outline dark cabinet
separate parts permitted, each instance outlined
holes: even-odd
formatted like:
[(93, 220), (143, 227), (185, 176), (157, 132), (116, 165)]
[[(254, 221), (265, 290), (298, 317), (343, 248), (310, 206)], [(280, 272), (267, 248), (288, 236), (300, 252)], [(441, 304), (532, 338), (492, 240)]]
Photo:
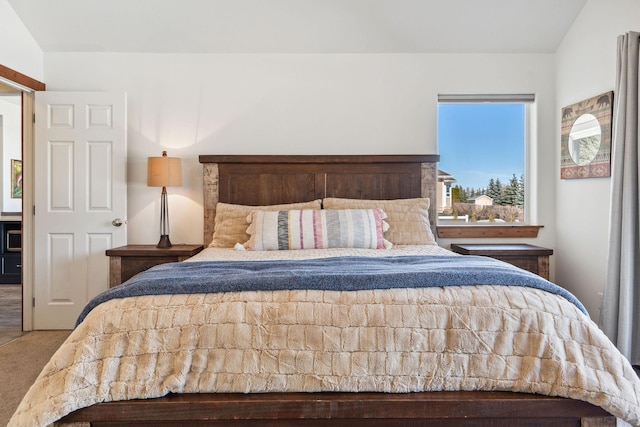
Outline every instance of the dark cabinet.
[(516, 244), (451, 244), (451, 251), (465, 255), (471, 255), (486, 256), (501, 260), (538, 275), (549, 281), (549, 256), (553, 254), (554, 250), (527, 244), (514, 243)]
[(0, 284), (20, 284), (22, 280), (22, 230), (20, 221), (2, 221), (0, 224)]
[(177, 244), (168, 248), (158, 248), (154, 245), (131, 245), (110, 249), (106, 251), (106, 255), (110, 257), (110, 287), (116, 286), (124, 282), (139, 272), (160, 264), (183, 261), (188, 258), (193, 256), (203, 250), (203, 245), (199, 244), (190, 245), (188, 244)]

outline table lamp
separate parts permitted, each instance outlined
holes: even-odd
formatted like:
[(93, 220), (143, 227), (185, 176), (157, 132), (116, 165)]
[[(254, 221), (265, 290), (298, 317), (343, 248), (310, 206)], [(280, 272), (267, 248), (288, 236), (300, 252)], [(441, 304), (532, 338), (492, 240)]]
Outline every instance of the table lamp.
[(166, 187), (171, 186), (182, 186), (182, 181), (181, 158), (167, 157), (166, 151), (162, 151), (162, 157), (148, 157), (148, 166), (147, 185), (150, 187), (162, 187), (161, 198), (160, 229), (160, 239), (156, 247), (161, 248), (167, 248), (172, 246), (169, 237), (169, 226), (168, 213), (167, 194)]

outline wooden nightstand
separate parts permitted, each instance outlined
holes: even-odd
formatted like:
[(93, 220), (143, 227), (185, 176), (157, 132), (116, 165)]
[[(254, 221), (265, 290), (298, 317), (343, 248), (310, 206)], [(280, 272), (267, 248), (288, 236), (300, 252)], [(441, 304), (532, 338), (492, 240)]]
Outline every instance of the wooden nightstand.
[(553, 254), (554, 250), (527, 244), (451, 244), (451, 251), (465, 255), (473, 255), (486, 256), (501, 260), (531, 272), (549, 280), (549, 256)]
[(168, 248), (158, 248), (154, 245), (129, 245), (107, 250), (106, 255), (110, 257), (110, 287), (117, 286), (140, 272), (159, 264), (182, 261), (198, 253), (203, 250), (203, 245), (198, 245), (178, 244)]

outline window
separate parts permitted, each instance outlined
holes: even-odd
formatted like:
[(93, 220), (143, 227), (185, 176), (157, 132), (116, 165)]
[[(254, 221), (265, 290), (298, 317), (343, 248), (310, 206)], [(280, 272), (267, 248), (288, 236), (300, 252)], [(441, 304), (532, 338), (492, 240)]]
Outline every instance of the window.
[(533, 95), (438, 95), (438, 150), (441, 157), (438, 172), (438, 225), (520, 225), (526, 223), (525, 193), (527, 189), (525, 155), (527, 140), (527, 127), (529, 108), (534, 99)]

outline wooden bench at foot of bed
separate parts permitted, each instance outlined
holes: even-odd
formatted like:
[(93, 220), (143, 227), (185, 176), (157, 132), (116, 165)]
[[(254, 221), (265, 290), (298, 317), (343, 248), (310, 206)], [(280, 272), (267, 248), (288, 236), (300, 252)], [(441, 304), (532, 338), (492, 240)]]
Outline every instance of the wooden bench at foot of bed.
[(136, 426), (187, 425), (228, 426), (330, 426), (366, 427), (386, 426), (507, 426), (511, 427), (536, 426), (615, 427), (616, 419), (601, 408), (582, 401), (546, 396), (507, 392), (441, 392), (396, 394), (378, 393), (322, 393), (205, 394), (177, 394), (155, 399), (103, 403), (76, 411), (59, 421), (54, 426), (66, 425), (119, 426), (135, 424)]

